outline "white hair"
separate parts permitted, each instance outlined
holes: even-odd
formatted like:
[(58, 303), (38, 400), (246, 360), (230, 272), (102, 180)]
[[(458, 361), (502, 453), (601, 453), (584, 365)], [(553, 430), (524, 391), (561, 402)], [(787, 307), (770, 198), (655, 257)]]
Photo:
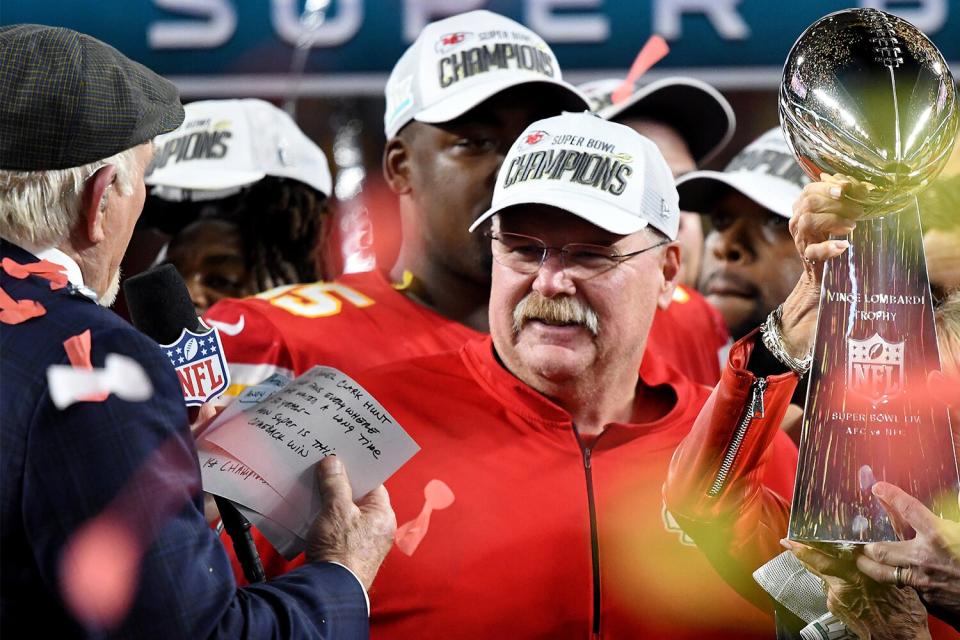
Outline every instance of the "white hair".
[(16, 244), (29, 247), (40, 248), (55, 246), (68, 237), (78, 218), (84, 184), (103, 165), (112, 165), (116, 167), (116, 187), (122, 195), (130, 195), (134, 189), (136, 158), (136, 146), (105, 159), (77, 167), (59, 170), (35, 171), (12, 171), (0, 170), (0, 236)]

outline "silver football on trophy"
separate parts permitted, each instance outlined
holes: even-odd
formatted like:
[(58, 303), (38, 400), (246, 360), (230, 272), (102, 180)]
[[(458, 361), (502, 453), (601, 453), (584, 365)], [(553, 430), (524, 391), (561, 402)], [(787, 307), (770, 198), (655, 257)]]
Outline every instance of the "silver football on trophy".
[(902, 18), (874, 9), (851, 9), (830, 14), (811, 25), (794, 44), (785, 63), (779, 98), (780, 123), (794, 152), (808, 174), (818, 180), (820, 173), (842, 173), (876, 186), (862, 200), (868, 215), (884, 215), (902, 208), (912, 196), (927, 187), (940, 172), (953, 150), (958, 124), (956, 87), (948, 66), (939, 50), (923, 33)]

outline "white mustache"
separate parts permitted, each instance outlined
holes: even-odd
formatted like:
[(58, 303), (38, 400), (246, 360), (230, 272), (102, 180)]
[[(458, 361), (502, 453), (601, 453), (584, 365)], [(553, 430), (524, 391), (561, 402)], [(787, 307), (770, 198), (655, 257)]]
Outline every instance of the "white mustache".
[(599, 334), (599, 318), (596, 312), (588, 305), (576, 298), (567, 296), (552, 298), (547, 298), (532, 290), (516, 306), (513, 312), (513, 332), (517, 336), (527, 320), (541, 320), (550, 324), (575, 324), (583, 326), (595, 337)]

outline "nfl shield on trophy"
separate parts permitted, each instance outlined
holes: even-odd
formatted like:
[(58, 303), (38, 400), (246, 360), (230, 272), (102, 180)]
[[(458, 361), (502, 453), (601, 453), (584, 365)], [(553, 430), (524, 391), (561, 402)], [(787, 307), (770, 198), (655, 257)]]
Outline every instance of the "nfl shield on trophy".
[(816, 180), (823, 174), (844, 174), (871, 186), (855, 194), (865, 213), (849, 237), (849, 250), (825, 264), (816, 339), (802, 427), (799, 464), (788, 537), (827, 548), (849, 549), (860, 543), (898, 539), (894, 527), (870, 489), (878, 480), (893, 483), (921, 500), (938, 515), (957, 518), (958, 471), (947, 408), (928, 387), (928, 372), (940, 369), (930, 290), (922, 244), (922, 215), (915, 197), (938, 176), (953, 148), (959, 118), (955, 83), (941, 53), (919, 30), (898, 17), (873, 9), (854, 9), (831, 14), (814, 23), (802, 34), (788, 55), (780, 91), (781, 125), (801, 165)]

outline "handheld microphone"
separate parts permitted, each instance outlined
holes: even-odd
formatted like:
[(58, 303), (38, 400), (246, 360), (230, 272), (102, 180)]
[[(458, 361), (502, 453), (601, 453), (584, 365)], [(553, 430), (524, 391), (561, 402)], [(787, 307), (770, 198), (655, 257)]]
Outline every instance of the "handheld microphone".
[[(160, 345), (165, 347), (177, 341), (186, 329), (196, 334), (210, 333), (210, 329), (204, 325), (197, 316), (184, 281), (173, 265), (163, 264), (127, 279), (124, 284), (124, 292), (133, 325)], [(234, 549), (246, 579), (251, 583), (265, 581), (265, 575), (260, 558), (250, 532), (251, 525), (231, 501), (220, 496), (214, 496), (225, 529), (233, 542)], [(185, 380), (178, 370), (187, 404), (196, 404), (191, 394), (193, 382)], [(185, 344), (187, 353), (199, 349), (194, 339), (194, 345)], [(203, 374), (203, 366), (196, 373), (198, 385)], [(208, 366), (210, 378), (215, 377), (215, 372)]]

